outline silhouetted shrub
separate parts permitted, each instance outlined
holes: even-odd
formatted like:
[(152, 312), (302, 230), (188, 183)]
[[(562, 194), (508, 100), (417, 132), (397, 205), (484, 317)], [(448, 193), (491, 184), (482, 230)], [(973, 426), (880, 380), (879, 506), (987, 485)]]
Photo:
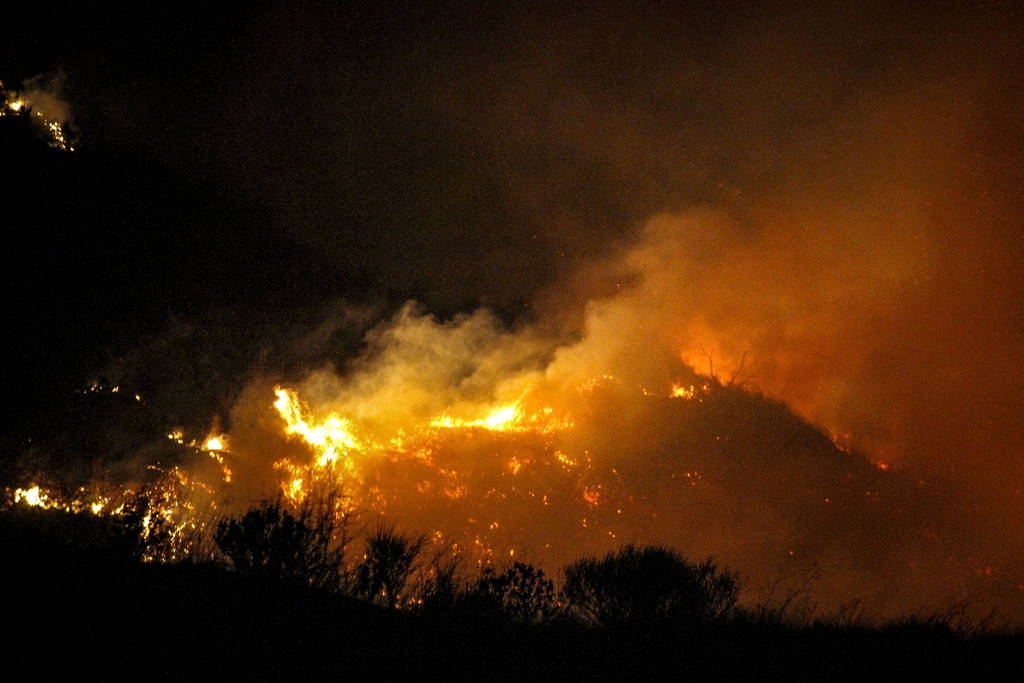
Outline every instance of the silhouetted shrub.
[(457, 578), (461, 557), (448, 546), (435, 552), (429, 562), (424, 565), (421, 569), (416, 590), (419, 596), (421, 608), (427, 612), (444, 612), (449, 610), (462, 598), (462, 587)]
[(256, 575), (267, 579), (288, 581), (330, 589), (337, 589), (340, 584), (346, 539), (343, 533), (337, 538), (338, 519), (334, 513), (333, 506), (323, 509), (308, 504), (300, 507), (297, 516), (285, 508), (280, 500), (250, 510), (239, 520), (232, 519), (219, 522), (214, 541), (237, 571)]
[(170, 539), (172, 525), (151, 502), (149, 495), (144, 492), (138, 495), (130, 497), (125, 503), (122, 515), (110, 517), (116, 529), (116, 533), (132, 558), (138, 560), (162, 559), (165, 546)]
[(364, 557), (355, 570), (355, 592), (360, 597), (387, 607), (401, 606), (405, 601), (404, 591), (414, 570), (414, 564), (427, 539), (422, 536), (407, 536), (390, 527), (378, 526), (375, 532), (366, 538), (366, 545)]
[(722, 571), (709, 559), (697, 564), (690, 563), (678, 553), (668, 548), (627, 545), (616, 552), (611, 552), (602, 559), (591, 558), (579, 560), (566, 568), (563, 599), (572, 613), (586, 622), (604, 626), (610, 626), (662, 620), (691, 623), (703, 622), (728, 615), (737, 603), (738, 583), (731, 573)]
[(478, 608), (499, 614), (521, 623), (535, 623), (549, 619), (557, 613), (556, 595), (553, 582), (545, 577), (543, 570), (536, 568), (529, 564), (517, 562), (510, 567), (499, 573), (492, 568), (486, 568), (466, 597)]

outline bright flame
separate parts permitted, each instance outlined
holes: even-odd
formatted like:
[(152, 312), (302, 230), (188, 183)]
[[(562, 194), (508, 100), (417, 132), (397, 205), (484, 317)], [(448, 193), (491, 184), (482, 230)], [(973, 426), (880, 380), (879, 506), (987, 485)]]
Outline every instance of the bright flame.
[(519, 400), (495, 408), (485, 415), (478, 418), (459, 418), (446, 413), (432, 419), (430, 423), (432, 427), (444, 429), (461, 429), (480, 428), (495, 431), (510, 431), (516, 428), (522, 421), (522, 417), (519, 407)]
[(37, 485), (29, 489), (16, 489), (14, 497), (15, 503), (22, 502), (30, 506), (49, 507), (49, 498), (45, 493), (41, 493), (39, 485)]
[(156, 481), (138, 490), (130, 488), (100, 492), (82, 487), (73, 493), (67, 494), (37, 485), (25, 489), (7, 490), (7, 501), (70, 514), (89, 514), (97, 516), (123, 518), (144, 511), (139, 532), (140, 540), (148, 545), (142, 556), (144, 560), (174, 561), (202, 551), (194, 546), (194, 542), (216, 517), (217, 503), (213, 500), (214, 488), (195, 478), (179, 467), (164, 470), (155, 466), (149, 467), (160, 474)]
[[(403, 419), (391, 436), (368, 437), (371, 429), (349, 416), (326, 410), (318, 415), (303, 402), (295, 390), (277, 386), (273, 408), (283, 421), (283, 436), (299, 438), (313, 453), (309, 464), (286, 457), (274, 462), (282, 496), (292, 504), (303, 504), (319, 486), (340, 487), (348, 501), (344, 509), (411, 519), (432, 529), (444, 529), (443, 541), (468, 548), (478, 562), (489, 563), (508, 550), (523, 522), (505, 525), (509, 517), (480, 526), (477, 519), (507, 514), (512, 501), (518, 499), (546, 510), (547, 515), (558, 516), (554, 502), (592, 510), (599, 502), (594, 496), (584, 497), (584, 478), (589, 476), (589, 457), (567, 458), (555, 445), (561, 434), (574, 429), (570, 416), (557, 416), (551, 407), (538, 405), (528, 385), (516, 400), (487, 405), (458, 402), (434, 417), (418, 421)], [(501, 452), (514, 443), (520, 450), (509, 457)]]
[(530, 391), (529, 386), (518, 399), (477, 413), (480, 417), (458, 417), (447, 411), (430, 420), (430, 427), (447, 430), (480, 429), (497, 432), (524, 432), (551, 433), (571, 429), (573, 425), (572, 419), (555, 417), (553, 409), (546, 407), (531, 413), (526, 412), (523, 406), (525, 399)]
[(485, 428), (493, 430), (506, 430), (513, 424), (519, 420), (519, 407), (518, 402), (514, 402), (496, 409), (483, 419), (482, 424)]
[(274, 405), (286, 424), (286, 434), (291, 435), (298, 435), (308, 444), (313, 447), (317, 455), (317, 466), (324, 467), (337, 463), (341, 458), (341, 464), (350, 471), (355, 467), (350, 455), (355, 452), (364, 450), (365, 446), (353, 433), (354, 426), (349, 420), (332, 414), (319, 424), (312, 423), (308, 417), (295, 392), (278, 387), (274, 390), (278, 398)]
[(671, 390), (670, 397), (675, 398), (679, 398), (690, 399), (694, 397), (696, 393), (696, 388), (692, 385), (687, 387), (677, 383), (672, 385)]

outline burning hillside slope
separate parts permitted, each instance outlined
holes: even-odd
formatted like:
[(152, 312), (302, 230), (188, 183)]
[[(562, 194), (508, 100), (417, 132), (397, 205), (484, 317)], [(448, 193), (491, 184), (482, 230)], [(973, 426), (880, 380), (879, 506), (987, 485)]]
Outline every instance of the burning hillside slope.
[(977, 530), (984, 528), (963, 495), (935, 481), (885, 469), (843, 449), (779, 403), (696, 372), (669, 353), (635, 357), (617, 352), (606, 354), (608, 373), (587, 376), (578, 371), (594, 361), (595, 338), (557, 345), (529, 331), (510, 332), (484, 310), (443, 323), (409, 306), (368, 332), (365, 351), (339, 371), (326, 367), (291, 385), (256, 377), (237, 400), (225, 427), (205, 436), (145, 427), (146, 399), (121, 389), (93, 387), (82, 398), (113, 410), (102, 417), (93, 406), (77, 419), (101, 445), (65, 439), (34, 447), (36, 485), (48, 472), (73, 471), (75, 462), (90, 464), (64, 483), (64, 493), (24, 487), (12, 496), (30, 503), (112, 512), (134, 497), (145, 495), (155, 524), (169, 539), (153, 558), (197, 557), (210, 552), (210, 525), (222, 514), (237, 514), (256, 502), (282, 495), (294, 505), (326, 489), (345, 495), (339, 511), (367, 523), (380, 518), (429, 537), (438, 549), (451, 550), (474, 562), (499, 564), (521, 559), (550, 568), (630, 542), (669, 544), (694, 557), (712, 555), (747, 578), (748, 600), (765, 599), (772, 582), (806, 589), (806, 597), (828, 611), (859, 599), (876, 615), (946, 607), (958, 600), (1016, 594), (1015, 565)]

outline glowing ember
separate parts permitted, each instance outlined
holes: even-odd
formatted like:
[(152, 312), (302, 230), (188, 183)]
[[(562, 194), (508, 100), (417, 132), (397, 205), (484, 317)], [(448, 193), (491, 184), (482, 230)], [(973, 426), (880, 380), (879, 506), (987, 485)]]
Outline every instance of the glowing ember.
[(20, 488), (15, 491), (14, 498), (15, 503), (22, 502), (30, 506), (49, 507), (53, 506), (49, 502), (49, 498), (45, 493), (41, 493), (40, 488), (37, 484), (36, 486), (26, 490)]
[(686, 387), (679, 384), (673, 384), (671, 389), (670, 396), (674, 398), (679, 398), (690, 399), (694, 397), (696, 393), (696, 388), (692, 385)]

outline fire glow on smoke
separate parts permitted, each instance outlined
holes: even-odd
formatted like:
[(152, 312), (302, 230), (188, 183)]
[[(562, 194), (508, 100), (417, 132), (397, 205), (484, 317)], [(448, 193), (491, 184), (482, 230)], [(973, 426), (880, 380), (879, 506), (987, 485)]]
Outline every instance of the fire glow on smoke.
[[(281, 496), (297, 506), (320, 484), (344, 492), (346, 510), (404, 519), (407, 514), (414, 524), (434, 516), (430, 538), (456, 552), (467, 552), (479, 563), (490, 563), (498, 556), (516, 557), (516, 539), (536, 540), (536, 533), (524, 529), (529, 508), (553, 508), (560, 519), (567, 508), (575, 508), (576, 520), (559, 520), (578, 527), (577, 533), (617, 539), (613, 525), (603, 524), (597, 509), (610, 504), (606, 486), (597, 480), (588, 453), (567, 455), (562, 437), (575, 428), (572, 417), (537, 403), (529, 384), (516, 400), (499, 404), (451, 407), (418, 424), (400, 427), (388, 438), (372, 437), (353, 420), (330, 411), (316, 414), (293, 389), (276, 387), (274, 405), (281, 437), (304, 447), (302, 456), (286, 456), (271, 462)], [(168, 468), (145, 494), (152, 497), (153, 512), (171, 532), (167, 552), (149, 559), (171, 560), (190, 555), (192, 537), (218, 508), (217, 495), (230, 493), (231, 461), (246, 465), (228, 449), (228, 436), (215, 433), (187, 443), (181, 430), (168, 432), (168, 440), (205, 456), (219, 465), (219, 478), (204, 480), (179, 467)], [(123, 515), (127, 502), (139, 493), (129, 488), (110, 495), (82, 489), (69, 497), (36, 485), (10, 493), (13, 503), (78, 513)], [(575, 392), (585, 396), (603, 385), (618, 383), (606, 375), (579, 384)], [(692, 399), (700, 389), (681, 394), (675, 387), (664, 397)], [(689, 486), (698, 486), (698, 472), (685, 472)], [(465, 525), (451, 525), (451, 515), (464, 518)], [(534, 546), (528, 550), (534, 556), (545, 555)], [(621, 499), (614, 515), (623, 515)], [(95, 384), (87, 392), (105, 391)], [(208, 509), (198, 509), (200, 497)], [(152, 526), (148, 515), (143, 528)], [(511, 518), (520, 517), (518, 529)], [(479, 462), (465, 462), (466, 455)], [(518, 507), (511, 516), (509, 506)]]
[[(930, 520), (914, 518), (928, 492), (905, 492), (892, 473), (844, 451), (780, 405), (692, 371), (678, 357), (662, 359), (663, 375), (629, 373), (630, 362), (591, 339), (543, 352), (509, 333), (483, 311), (445, 324), (408, 307), (370, 335), (368, 351), (342, 374), (326, 367), (293, 386), (255, 380), (238, 400), (227, 428), (192, 439), (176, 429), (166, 438), (194, 456), (191, 464), (149, 466), (157, 481), (147, 487), (85, 488), (68, 497), (38, 486), (10, 492), (13, 502), (88, 514), (122, 514), (133, 498), (144, 494), (150, 506), (142, 533), (168, 536), (149, 559), (164, 560), (203, 556), (218, 518), (242, 513), (255, 500), (281, 498), (295, 507), (325, 491), (341, 493), (339, 512), (369, 522), (382, 518), (431, 539), (437, 551), (457, 553), (473, 566), (520, 560), (555, 568), (583, 555), (603, 552), (628, 542), (666, 543), (697, 557), (709, 555), (755, 579), (771, 578), (772, 572), (802, 572), (829, 562), (829, 592), (840, 597), (864, 595), (864, 587), (882, 585), (872, 574), (902, 563), (907, 574), (923, 570), (945, 595), (956, 595), (964, 575), (991, 578), (992, 565), (936, 546)], [(585, 374), (601, 356), (616, 373)], [(944, 566), (943, 572), (928, 568), (929, 561)], [(93, 393), (121, 391), (92, 386)]]
[[(482, 564), (522, 559), (553, 570), (581, 556), (604, 552), (625, 543), (663, 543), (696, 558), (710, 555), (747, 578), (752, 591), (774, 579), (822, 575), (814, 598), (826, 609), (858, 598), (890, 614), (930, 605), (940, 609), (996, 583), (1018, 595), (1015, 564), (985, 539), (966, 505), (930, 480), (908, 475), (882, 452), (865, 456), (845, 429), (832, 439), (747, 383), (750, 374), (771, 394), (786, 396), (789, 378), (766, 348), (753, 344), (751, 353), (728, 341), (731, 331), (696, 313), (683, 293), (712, 278), (682, 269), (703, 224), (715, 222), (701, 215), (691, 219), (664, 217), (650, 222), (644, 242), (625, 256), (623, 270), (639, 273), (630, 286), (588, 303), (581, 332), (568, 338), (528, 327), (509, 329), (484, 309), (441, 322), (410, 304), (366, 332), (363, 350), (339, 367), (325, 365), (290, 380), (257, 377), (240, 393), (222, 428), (200, 436), (169, 429), (168, 439), (190, 455), (189, 463), (149, 465), (158, 482), (146, 491), (154, 520), (171, 538), (153, 560), (203, 555), (216, 519), (241, 513), (255, 502), (281, 497), (295, 506), (328, 489), (345, 497), (340, 512), (370, 523), (379, 518), (430, 538), (440, 548)], [(10, 498), (80, 512), (114, 513), (142, 488), (130, 484), (61, 495), (43, 488)], [(809, 420), (816, 417), (800, 396), (829, 396), (827, 377), (791, 402)]]

